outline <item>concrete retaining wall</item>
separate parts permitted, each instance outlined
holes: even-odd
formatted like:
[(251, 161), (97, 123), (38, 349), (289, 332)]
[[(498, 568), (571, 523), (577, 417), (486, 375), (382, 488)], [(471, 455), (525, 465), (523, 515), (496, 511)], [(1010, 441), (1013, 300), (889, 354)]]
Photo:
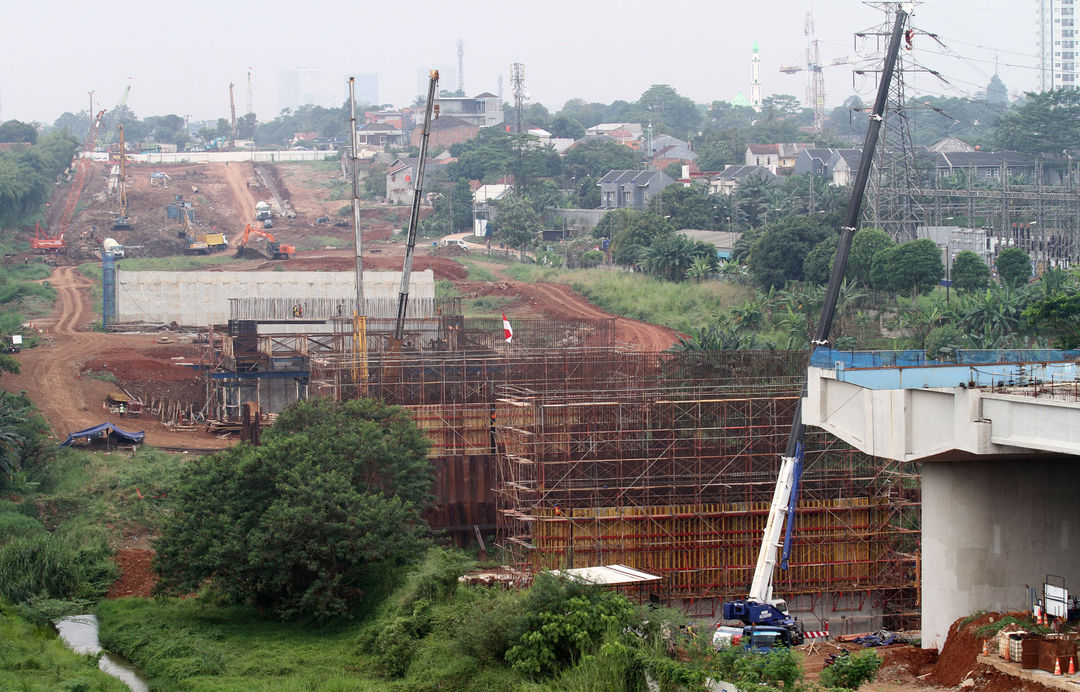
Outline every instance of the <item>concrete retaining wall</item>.
[[(230, 299), (256, 297), (268, 298), (307, 299), (328, 298), (346, 301), (355, 297), (354, 273), (350, 272), (273, 271), (269, 272), (218, 272), (118, 271), (116, 283), (117, 322), (175, 323), (189, 327), (202, 327), (226, 323), (230, 317)], [(374, 301), (395, 300), (400, 289), (401, 272), (365, 272), (364, 297)], [(412, 272), (410, 280), (410, 303), (415, 298), (415, 305), (434, 305), (434, 277), (430, 270)]]

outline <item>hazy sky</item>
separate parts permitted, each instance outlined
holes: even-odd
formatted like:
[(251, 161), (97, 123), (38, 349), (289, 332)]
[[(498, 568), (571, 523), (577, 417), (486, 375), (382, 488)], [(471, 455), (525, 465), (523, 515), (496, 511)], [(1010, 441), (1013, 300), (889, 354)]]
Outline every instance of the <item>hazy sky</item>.
[[(417, 73), (435, 65), (457, 69), (457, 39), (465, 41), (465, 92), (497, 91), (499, 74), (504, 75), (504, 99), (510, 100), (510, 64), (524, 62), (529, 96), (555, 112), (571, 97), (607, 103), (617, 99), (634, 100), (652, 84), (665, 83), (698, 102), (733, 99), (738, 93), (749, 94), (751, 46), (756, 39), (760, 49), (762, 92), (804, 96), (807, 76), (780, 74), (779, 65), (805, 61), (804, 20), (812, 4), (823, 61), (855, 54), (853, 33), (880, 25), (883, 13), (856, 0), (667, 1), (470, 3), (457, 1), (372, 2), (187, 0), (183, 3), (142, 1), (17, 3), (8, 0), (0, 5), (4, 36), (0, 44), (0, 118), (53, 122), (62, 112), (87, 110), (90, 89), (95, 89), (95, 107), (113, 108), (130, 78), (133, 86), (127, 103), (139, 117), (172, 113), (198, 120), (229, 116), (228, 82), (236, 82), (237, 114), (246, 111), (248, 66), (253, 68), (255, 109), (261, 121), (278, 114), (278, 71), (315, 66), (342, 86), (348, 74), (376, 73), (381, 102), (407, 106), (417, 95)], [(910, 58), (941, 72), (947, 84), (927, 74), (909, 74), (908, 85), (917, 92), (962, 97), (986, 86), (999, 57), (1000, 74), (1010, 92), (1034, 89), (1037, 83), (1033, 0), (929, 0), (917, 6), (913, 23), (918, 30), (937, 34), (945, 47), (918, 35)], [(861, 78), (854, 87), (849, 66), (833, 66), (824, 71), (829, 107), (853, 93), (872, 94), (873, 82)], [(456, 90), (456, 79), (441, 86)]]

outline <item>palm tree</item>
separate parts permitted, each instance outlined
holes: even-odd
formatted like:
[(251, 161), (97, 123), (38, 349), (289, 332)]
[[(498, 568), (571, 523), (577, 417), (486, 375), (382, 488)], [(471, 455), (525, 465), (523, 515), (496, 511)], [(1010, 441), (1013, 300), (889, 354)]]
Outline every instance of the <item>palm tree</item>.
[(713, 269), (712, 264), (707, 257), (699, 256), (695, 256), (686, 272), (686, 277), (697, 283), (701, 282), (711, 274)]

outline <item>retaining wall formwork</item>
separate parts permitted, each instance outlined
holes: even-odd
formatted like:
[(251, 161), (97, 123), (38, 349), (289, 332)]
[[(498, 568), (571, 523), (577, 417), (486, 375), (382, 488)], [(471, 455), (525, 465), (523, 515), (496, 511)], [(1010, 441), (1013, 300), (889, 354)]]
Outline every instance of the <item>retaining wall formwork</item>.
[[(381, 354), (369, 359), (366, 394), (409, 408), (434, 441), (433, 458), (454, 459), (454, 482), (463, 483), (467, 473), (480, 482), (493, 482), (490, 495), (474, 494), (473, 518), (483, 527), (493, 508), (498, 543), (510, 564), (527, 571), (619, 563), (663, 576), (658, 593), (664, 600), (703, 604), (709, 616), (721, 600), (746, 596), (794, 409), (805, 371), (805, 354), (780, 352), (684, 353), (639, 353), (583, 348), (528, 350), (505, 349), (502, 353)], [(812, 624), (843, 613), (851, 626), (899, 628), (916, 624), (918, 480), (916, 468), (860, 453), (824, 432), (810, 430), (790, 568), (776, 573), (775, 588)], [(341, 386), (336, 394), (349, 397), (357, 391)], [(453, 521), (468, 521), (462, 512)]]

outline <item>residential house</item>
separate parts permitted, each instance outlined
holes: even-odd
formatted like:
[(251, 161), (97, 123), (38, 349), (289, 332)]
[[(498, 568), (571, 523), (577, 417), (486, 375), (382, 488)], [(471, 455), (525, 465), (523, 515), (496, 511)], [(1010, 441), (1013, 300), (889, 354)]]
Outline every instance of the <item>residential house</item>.
[(412, 201), (414, 188), (413, 184), (415, 175), (415, 159), (395, 159), (388, 167), (386, 171), (386, 199), (389, 204), (404, 204)]
[(605, 135), (614, 139), (620, 143), (630, 147), (636, 150), (640, 148), (643, 134), (643, 129), (639, 123), (602, 123), (590, 128), (586, 129), (586, 136), (594, 135)]
[[(386, 172), (387, 202), (393, 204), (411, 204), (414, 196), (417, 158), (396, 158), (388, 166)], [(438, 173), (456, 159), (450, 158), (436, 159), (428, 158), (425, 167), (425, 180)]]
[(732, 193), (744, 182), (750, 179), (763, 179), (776, 180), (777, 176), (765, 166), (729, 164), (724, 170), (713, 175), (709, 182), (709, 194), (722, 194), (727, 195)]
[(793, 174), (802, 175), (809, 173), (819, 176), (832, 177), (827, 166), (832, 157), (834, 149), (824, 148), (809, 148), (801, 151), (796, 161)]
[(732, 254), (735, 242), (740, 239), (743, 233), (724, 231), (715, 231), (691, 229), (682, 229), (677, 231), (678, 234), (682, 235), (695, 242), (706, 242), (716, 247), (718, 259), (725, 260), (730, 258)]
[(935, 170), (937, 178), (948, 178), (963, 175), (973, 176), (976, 181), (1000, 181), (1002, 177), (1014, 178), (1023, 176), (1030, 180), (1034, 179), (1036, 168), (1036, 158), (1026, 154), (1008, 151), (998, 152), (971, 151), (967, 152), (941, 152), (935, 155)]
[(404, 113), (398, 110), (382, 110), (380, 111), (368, 111), (364, 113), (364, 117), (365, 123), (374, 124), (384, 124), (393, 126), (400, 130), (404, 130), (407, 120)]
[(451, 116), (464, 120), (478, 128), (499, 125), (504, 122), (504, 114), (501, 101), (497, 96), (488, 92), (484, 92), (473, 97), (454, 97), (440, 96), (438, 101), (440, 109), (440, 117)]
[(968, 152), (975, 151), (975, 147), (954, 137), (946, 137), (926, 148), (933, 153), (945, 153)]
[(357, 139), (360, 144), (371, 146), (377, 146), (393, 148), (405, 146), (405, 138), (403, 130), (389, 123), (367, 123), (357, 128)]
[(642, 210), (647, 207), (651, 199), (675, 181), (663, 171), (649, 170), (612, 170), (597, 182), (601, 190), (601, 209), (620, 209), (624, 208)]
[(834, 185), (841, 186), (851, 185), (857, 173), (861, 158), (861, 149), (834, 149), (827, 166), (829, 173), (829, 182)]
[[(472, 139), (477, 136), (480, 128), (473, 120), (451, 115), (444, 114), (437, 119), (433, 119), (430, 124), (429, 145), (444, 147), (457, 143), (461, 143)], [(423, 136), (423, 128), (422, 123), (412, 130), (410, 142), (412, 146), (419, 147)]]
[(690, 144), (669, 135), (661, 135), (653, 139), (652, 146), (651, 164), (655, 169), (664, 170), (673, 163), (689, 165), (691, 172), (698, 172), (698, 167), (694, 162), (699, 156), (690, 149)]
[(743, 161), (747, 165), (757, 165), (766, 167), (775, 175), (789, 175), (794, 171), (800, 152), (811, 147), (810, 143), (775, 143), (771, 144), (748, 144)]

